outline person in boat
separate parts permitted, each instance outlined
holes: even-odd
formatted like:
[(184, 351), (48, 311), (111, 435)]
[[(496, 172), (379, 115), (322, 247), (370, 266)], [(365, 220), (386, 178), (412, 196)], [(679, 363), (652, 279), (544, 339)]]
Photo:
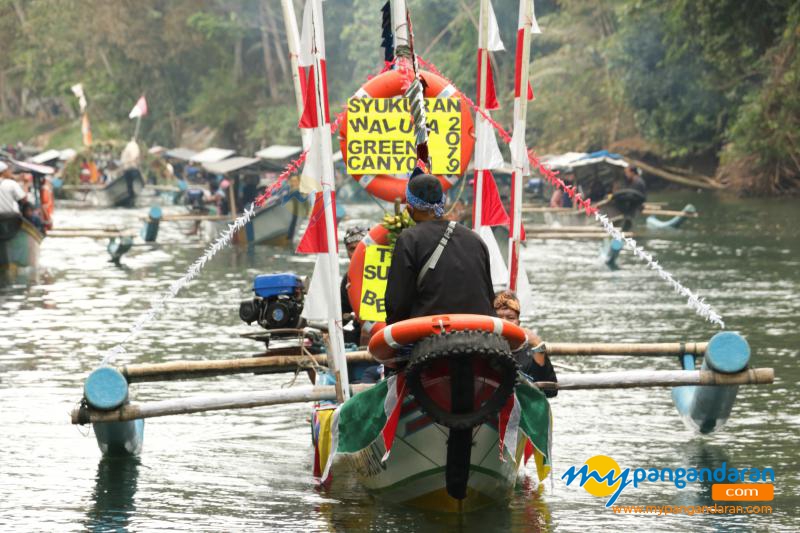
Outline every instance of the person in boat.
[[(557, 382), (555, 371), (547, 355), (533, 350), (543, 343), (541, 339), (535, 332), (527, 328), (523, 328), (526, 332), (529, 341), (512, 354), (519, 365), (522, 373), (530, 377), (533, 381), (552, 382)], [(519, 326), (521, 306), (517, 297), (512, 291), (504, 290), (495, 294), (494, 308), (498, 317)], [(553, 397), (557, 395), (558, 390), (544, 390), (546, 397)]]
[[(344, 331), (344, 342), (359, 345), (361, 340), (361, 325), (358, 319), (356, 318), (348, 297), (348, 292), (349, 284), (347, 270), (345, 268), (345, 273), (342, 278), (340, 289), (343, 324), (345, 324)], [(344, 242), (348, 255), (348, 259), (352, 259), (358, 245), (368, 232), (368, 229), (360, 226), (353, 226), (347, 230), (344, 238)]]
[(37, 215), (33, 205), (29, 202), (27, 200), (23, 200), (20, 204), (22, 216), (32, 224), (38, 231), (44, 235), (46, 232), (46, 226), (43, 220)]
[[(559, 208), (573, 208), (573, 203), (572, 198), (561, 189), (557, 187), (554, 190), (551, 196), (550, 203), (550, 207)], [(574, 172), (570, 171), (565, 173), (562, 178), (566, 186), (574, 186), (576, 177)]]
[(396, 241), (389, 270), (385, 295), (386, 323), (390, 324), (411, 318), (446, 313), (464, 313), (494, 316), (494, 294), (490, 272), (489, 254), (486, 245), (476, 233), (457, 223), (443, 219), (445, 198), (441, 184), (436, 177), (428, 174), (420, 174), (409, 179), (406, 192), (408, 210), (416, 225), (401, 232)]
[(8, 165), (0, 160), (0, 215), (17, 214), (21, 214), (20, 209), (19, 202), (26, 198), (26, 193), (14, 177)]
[(642, 170), (638, 167), (633, 165), (624, 168), (624, 172), (625, 180), (621, 188), (634, 190), (640, 192), (646, 199), (647, 188), (642, 176)]

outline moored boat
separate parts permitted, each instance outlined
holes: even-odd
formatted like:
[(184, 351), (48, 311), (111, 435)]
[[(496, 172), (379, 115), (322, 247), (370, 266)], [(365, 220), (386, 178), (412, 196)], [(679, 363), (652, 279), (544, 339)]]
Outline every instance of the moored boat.
[(38, 266), (40, 244), (44, 238), (43, 234), (27, 220), (17, 214), (0, 214), (0, 269), (6, 278), (13, 279), (21, 268), (34, 268)]

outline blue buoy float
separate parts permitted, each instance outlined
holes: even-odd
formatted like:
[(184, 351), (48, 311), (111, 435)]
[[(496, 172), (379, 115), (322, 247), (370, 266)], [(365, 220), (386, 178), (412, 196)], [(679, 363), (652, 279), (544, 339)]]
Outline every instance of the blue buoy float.
[[(673, 388), (672, 393), (673, 400), (679, 412), (688, 426), (703, 434), (708, 434), (723, 426), (730, 416), (738, 390), (738, 386), (688, 386)], [(707, 346), (701, 369), (730, 374), (742, 372), (747, 368), (751, 353), (749, 345), (743, 337), (733, 332), (721, 332), (712, 337)], [(695, 370), (695, 356), (688, 354), (682, 357), (683, 370)]]
[[(107, 411), (117, 409), (128, 402), (128, 383), (124, 376), (115, 368), (108, 366), (102, 366), (91, 373), (86, 380), (84, 386), (84, 399), (88, 407), (98, 410)], [(133, 421), (117, 422), (93, 423), (94, 432), (100, 449), (103, 454), (108, 456), (137, 455), (141, 452), (143, 442), (144, 420), (138, 419)]]

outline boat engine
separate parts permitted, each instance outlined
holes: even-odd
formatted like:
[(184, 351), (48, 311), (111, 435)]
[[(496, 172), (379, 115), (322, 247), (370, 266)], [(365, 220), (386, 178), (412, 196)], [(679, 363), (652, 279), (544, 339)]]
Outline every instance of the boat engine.
[(289, 273), (257, 275), (253, 283), (253, 290), (256, 296), (249, 300), (244, 300), (240, 303), (239, 314), (240, 318), (249, 325), (253, 322), (257, 322), (264, 329), (299, 328), (303, 306), (303, 282), (297, 275)]

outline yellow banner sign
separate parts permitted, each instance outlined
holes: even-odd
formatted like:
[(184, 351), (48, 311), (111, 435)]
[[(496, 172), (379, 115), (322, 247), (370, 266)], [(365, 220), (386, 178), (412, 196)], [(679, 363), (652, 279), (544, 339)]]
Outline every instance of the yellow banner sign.
[(389, 267), (391, 263), (392, 248), (388, 246), (371, 245), (366, 248), (359, 313), (359, 318), (363, 321), (385, 322), (386, 318), (385, 297)]
[[(346, 158), (348, 174), (404, 174), (412, 172), (416, 164), (416, 144), (409, 102), (407, 98), (350, 98), (348, 102)], [(429, 135), (428, 148), (432, 174), (461, 174), (461, 143), (462, 137), (461, 102), (458, 97), (445, 98), (425, 98)]]

